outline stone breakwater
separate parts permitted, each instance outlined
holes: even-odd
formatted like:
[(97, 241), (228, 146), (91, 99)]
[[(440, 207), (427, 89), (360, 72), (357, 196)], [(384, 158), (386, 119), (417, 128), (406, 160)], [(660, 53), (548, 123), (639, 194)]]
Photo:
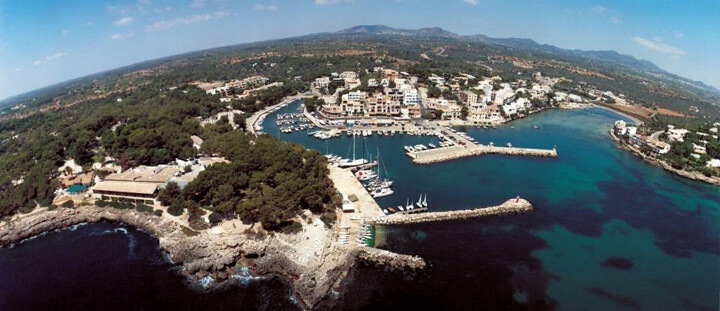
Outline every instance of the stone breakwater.
[(358, 258), (361, 260), (372, 265), (384, 267), (391, 270), (406, 270), (404, 269), (420, 270), (425, 269), (427, 264), (424, 259), (418, 256), (404, 255), (391, 252), (384, 250), (372, 248), (365, 248), (359, 251)]
[(464, 210), (437, 212), (422, 213), (418, 214), (391, 215), (386, 217), (376, 224), (389, 225), (394, 225), (413, 224), (430, 222), (465, 219), (517, 213), (530, 211), (534, 208), (529, 201), (521, 198), (511, 199), (497, 206)]
[(0, 246), (7, 246), (50, 231), (67, 228), (82, 223), (93, 223), (105, 220), (124, 223), (141, 229), (156, 237), (162, 250), (168, 253), (170, 260), (183, 268), (181, 273), (191, 279), (197, 280), (210, 275), (215, 281), (214, 287), (223, 287), (229, 284), (226, 280), (247, 266), (254, 275), (280, 276), (293, 289), (298, 302), (305, 308), (314, 308), (341, 284), (360, 256), (364, 260), (380, 264), (387, 264), (396, 269), (424, 267), (424, 261), (402, 255), (394, 255), (390, 252), (378, 254), (373, 250), (366, 250), (362, 247), (329, 243), (320, 258), (315, 258), (305, 263), (300, 263), (290, 258), (292, 247), (280, 239), (292, 239), (297, 237), (278, 234), (259, 237), (242, 234), (232, 238), (222, 238), (204, 231), (195, 231), (182, 225), (168, 216), (157, 216), (132, 210), (90, 207), (72, 209), (60, 208), (53, 211), (39, 211), (13, 218), (9, 221), (0, 223)]
[(631, 152), (645, 161), (651, 164), (673, 173), (679, 176), (720, 186), (720, 178), (716, 177), (709, 177), (697, 172), (683, 170), (674, 168), (666, 162), (657, 158), (643, 154), (639, 149), (623, 141), (615, 135), (612, 129), (610, 131), (610, 135), (615, 142), (622, 148)]
[(549, 157), (558, 157), (557, 149), (537, 149), (525, 148), (505, 147), (483, 146), (465, 148), (453, 147), (443, 149), (439, 149), (423, 151), (409, 154), (414, 164), (429, 164), (453, 160), (465, 157), (489, 154), (517, 155), (524, 156)]

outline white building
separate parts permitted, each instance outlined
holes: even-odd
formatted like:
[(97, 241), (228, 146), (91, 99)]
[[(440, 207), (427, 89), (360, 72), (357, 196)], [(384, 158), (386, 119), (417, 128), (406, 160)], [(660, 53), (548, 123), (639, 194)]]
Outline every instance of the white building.
[(357, 79), (357, 73), (352, 71), (345, 71), (339, 74), (339, 78), (344, 79)]
[(329, 77), (325, 76), (318, 78), (315, 79), (314, 84), (316, 88), (325, 88), (325, 89), (329, 86), (330, 82), (331, 81)]
[(420, 96), (417, 90), (418, 89), (407, 89), (403, 91), (403, 101), (404, 105), (419, 105), (420, 103)]

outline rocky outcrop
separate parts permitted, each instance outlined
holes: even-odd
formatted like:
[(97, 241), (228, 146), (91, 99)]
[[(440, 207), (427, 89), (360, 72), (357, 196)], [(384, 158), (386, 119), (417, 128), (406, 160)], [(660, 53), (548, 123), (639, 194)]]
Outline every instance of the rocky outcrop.
[(166, 216), (157, 216), (132, 210), (121, 210), (109, 208), (80, 207), (76, 209), (59, 208), (53, 211), (37, 211), (30, 214), (17, 216), (9, 221), (0, 223), (0, 246), (6, 246), (43, 233), (87, 222), (92, 223), (104, 220), (124, 223), (141, 229), (155, 236), (159, 241), (160, 247), (167, 253), (172, 262), (183, 267), (182, 274), (198, 280), (209, 275), (216, 281), (215, 286), (222, 287), (226, 284), (221, 282), (234, 274), (239, 266), (246, 266), (256, 275), (273, 275), (282, 277), (294, 290), (297, 298), (305, 307), (313, 308), (344, 280), (349, 270), (353, 268), (359, 255), (366, 260), (380, 264), (386, 263), (396, 269), (401, 269), (406, 262), (414, 269), (423, 265), (416, 262), (423, 259), (404, 259), (403, 254), (393, 258), (392, 253), (381, 251), (382, 255), (367, 255), (373, 251), (359, 251), (363, 247), (358, 247), (329, 243), (320, 258), (316, 257), (301, 265), (288, 257), (292, 251), (291, 244), (280, 241), (278, 237), (270, 235), (259, 237), (244, 235), (239, 236), (235, 239), (220, 238), (205, 231), (195, 231)]
[(399, 254), (383, 250), (372, 248), (363, 248), (359, 253), (358, 258), (367, 263), (380, 267), (385, 267), (391, 270), (420, 270), (425, 269), (427, 264), (424, 259), (418, 256), (415, 256)]

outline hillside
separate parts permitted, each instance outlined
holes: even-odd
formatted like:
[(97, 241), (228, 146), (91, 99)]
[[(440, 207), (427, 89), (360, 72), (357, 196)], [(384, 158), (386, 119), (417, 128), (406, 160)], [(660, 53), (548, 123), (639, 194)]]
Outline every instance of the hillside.
[[(398, 69), (435, 70), (455, 73), (459, 71), (472, 72), (481, 75), (499, 75), (504, 78), (515, 79), (537, 72), (553, 77), (564, 77), (572, 81), (565, 87), (574, 88), (584, 85), (626, 96), (639, 105), (652, 109), (663, 108), (673, 111), (673, 115), (684, 115), (689, 123), (720, 119), (720, 92), (713, 87), (668, 73), (650, 62), (612, 51), (593, 51), (569, 50), (538, 43), (530, 39), (508, 38), (491, 38), (483, 35), (461, 36), (439, 28), (398, 29), (382, 25), (362, 25), (334, 32), (312, 34), (299, 37), (237, 45), (183, 54), (137, 64), (59, 84), (2, 101), (0, 106), (6, 110), (0, 119), (23, 117), (43, 109), (57, 109), (83, 101), (111, 96), (115, 92), (129, 91), (143, 83), (151, 83), (169, 87), (197, 80), (230, 79), (249, 74), (263, 74), (279, 80), (300, 76), (307, 81), (326, 73), (321, 65), (330, 62), (350, 70), (357, 70), (359, 64), (368, 62), (367, 57), (378, 57), (386, 60), (387, 66)], [(281, 65), (273, 68), (248, 68), (248, 64), (258, 63), (258, 59)], [(24, 104), (21, 109), (8, 111), (9, 107)]]

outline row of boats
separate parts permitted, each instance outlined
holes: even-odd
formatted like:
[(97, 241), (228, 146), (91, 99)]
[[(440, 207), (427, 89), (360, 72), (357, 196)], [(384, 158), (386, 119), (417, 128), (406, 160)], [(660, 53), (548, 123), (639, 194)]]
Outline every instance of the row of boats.
[(423, 197), (422, 193), (417, 202), (411, 202), (408, 198), (405, 206), (399, 205), (396, 207), (390, 207), (383, 209), (383, 213), (387, 215), (398, 213), (410, 213), (415, 212), (426, 211), (428, 207), (427, 198), (427, 194)]
[(371, 240), (373, 237), (372, 226), (366, 223), (363, 223), (361, 230), (356, 238), (356, 242), (360, 243), (361, 244), (365, 244), (366, 240)]
[(290, 126), (282, 127), (280, 128), (280, 132), (287, 134), (294, 132), (298, 132), (303, 131), (314, 128), (316, 126), (311, 123), (303, 123), (296, 126)]

